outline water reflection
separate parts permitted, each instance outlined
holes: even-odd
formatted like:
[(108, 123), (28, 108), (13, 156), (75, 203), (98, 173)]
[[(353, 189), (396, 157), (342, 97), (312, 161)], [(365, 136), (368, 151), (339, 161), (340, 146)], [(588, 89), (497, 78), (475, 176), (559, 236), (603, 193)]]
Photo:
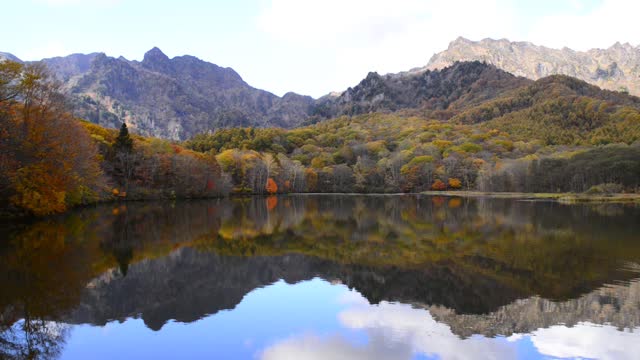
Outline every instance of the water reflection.
[(4, 324), (0, 333), (0, 358), (5, 359), (55, 359), (59, 357), (62, 352), (63, 347), (69, 331), (69, 326), (65, 324), (41, 319), (32, 319), (28, 317), (10, 325)]
[[(468, 337), (460, 337), (455, 328), (449, 323), (433, 315), (429, 310), (396, 303), (382, 302), (378, 304), (371, 304), (364, 298), (349, 292), (348, 304), (337, 316), (343, 328), (365, 331), (368, 341), (364, 343), (355, 342), (347, 336), (338, 333), (323, 335), (310, 333), (288, 337), (266, 348), (260, 355), (260, 359), (410, 359), (422, 356), (450, 359), (506, 359), (543, 357), (564, 358), (635, 359), (640, 350), (640, 329), (622, 331), (611, 325), (597, 326), (589, 322), (583, 322), (573, 325), (556, 325), (546, 328), (537, 328), (531, 323), (529, 333), (513, 333), (507, 337), (503, 336), (491, 337), (492, 330)], [(496, 318), (502, 318), (501, 314), (491, 314), (474, 320), (482, 323), (486, 330)], [(548, 316), (547, 309), (539, 308), (534, 315)], [(534, 323), (533, 314), (530, 310), (528, 315)], [(470, 320), (463, 317), (457, 321)], [(560, 306), (575, 306), (569, 303)]]
[[(263, 348), (253, 350), (266, 358), (280, 358), (289, 351), (324, 355), (334, 347), (347, 357), (411, 358), (415, 353), (436, 354), (446, 358), (481, 352), (507, 358), (521, 357), (512, 342), (526, 343), (549, 356), (586, 356), (549, 339), (570, 339), (577, 334), (620, 337), (585, 351), (605, 358), (615, 348), (627, 352), (632, 346), (621, 347), (627, 334), (637, 340), (635, 329), (640, 325), (640, 287), (635, 280), (640, 259), (640, 209), (634, 206), (612, 205), (597, 206), (499, 200), (472, 200), (409, 196), (292, 196), (277, 198), (248, 198), (170, 203), (134, 203), (88, 209), (40, 222), (2, 227), (0, 251), (0, 288), (10, 290), (0, 292), (0, 358), (55, 358), (65, 348), (64, 344), (82, 335), (68, 336), (68, 326), (83, 324), (103, 326), (116, 319), (124, 325), (140, 317), (149, 330), (167, 334), (170, 320), (193, 324), (195, 320), (218, 318), (228, 310), (235, 314), (251, 292), (283, 279), (282, 287), (317, 277), (355, 289), (357, 303), (333, 313), (338, 327), (364, 333), (367, 345), (336, 335), (309, 333), (291, 337), (291, 331), (276, 339), (277, 330), (262, 333)], [(322, 297), (329, 291), (313, 282), (317, 287), (304, 290)], [(291, 306), (281, 287), (275, 298)], [(273, 320), (297, 323), (300, 317)], [(262, 303), (255, 308), (266, 311), (270, 304)], [(314, 330), (321, 319), (308, 324)], [(584, 324), (609, 324), (599, 328)], [(143, 336), (138, 329), (132, 337)]]

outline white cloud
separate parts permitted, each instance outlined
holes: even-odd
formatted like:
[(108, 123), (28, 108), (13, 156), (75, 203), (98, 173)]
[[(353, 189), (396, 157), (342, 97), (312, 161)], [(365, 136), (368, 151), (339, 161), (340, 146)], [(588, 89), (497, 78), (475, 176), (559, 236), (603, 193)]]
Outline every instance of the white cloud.
[(415, 309), (408, 305), (384, 302), (378, 305), (356, 305), (338, 315), (341, 325), (354, 330), (364, 330), (369, 337), (365, 344), (356, 344), (339, 335), (321, 337), (311, 334), (289, 338), (266, 349), (261, 355), (262, 360), (289, 359), (313, 360), (318, 359), (411, 359), (414, 354), (436, 355), (440, 358), (449, 359), (492, 359), (515, 358), (515, 351), (510, 343), (499, 339), (489, 339), (482, 337), (463, 339), (452, 333), (448, 325), (436, 322), (427, 310)]
[(546, 329), (541, 329), (534, 332), (531, 338), (534, 345), (542, 354), (554, 357), (565, 358), (595, 358), (605, 360), (616, 360), (637, 359), (640, 352), (640, 329), (621, 331), (611, 326), (597, 326), (586, 323), (582, 323), (570, 328), (565, 326), (556, 326)]
[(265, 360), (283, 360), (287, 359), (306, 360), (323, 360), (327, 359), (338, 360), (368, 360), (372, 359), (383, 360), (399, 360), (411, 358), (411, 349), (405, 346), (386, 347), (377, 342), (370, 342), (363, 346), (355, 345), (345, 338), (340, 336), (322, 337), (311, 334), (295, 337), (287, 339), (268, 348), (261, 354), (260, 359)]
[(349, 0), (300, 1), (296, 0), (269, 0), (257, 20), (258, 29), (269, 36), (270, 40), (282, 47), (306, 55), (295, 60), (282, 59), (284, 69), (290, 69), (291, 75), (283, 74), (275, 92), (281, 93), (287, 90), (305, 90), (317, 96), (356, 85), (370, 70), (382, 73), (398, 72), (425, 65), (433, 54), (446, 49), (449, 43), (461, 35), (476, 41), (485, 38), (507, 38), (513, 41), (528, 41), (541, 45), (558, 48), (566, 46), (578, 50), (584, 50), (595, 47), (606, 48), (618, 41), (640, 44), (640, 33), (637, 29), (637, 18), (640, 13), (640, 2), (633, 0), (604, 0), (600, 3), (573, 0), (560, 4), (544, 4), (533, 13), (528, 9), (537, 6), (514, 0), (490, 0), (486, 1), (468, 0), (446, 1), (424, 0)]
[(341, 293), (337, 300), (337, 303), (343, 305), (368, 305), (369, 303), (366, 298), (363, 297), (360, 293), (355, 290), (349, 290)]
[(640, 32), (637, 25), (640, 12), (640, 2), (636, 1), (610, 0), (604, 0), (588, 12), (582, 11), (578, 14), (568, 14), (544, 16), (537, 20), (531, 30), (527, 40), (539, 44), (551, 47), (560, 48), (565, 46), (577, 50), (587, 50), (593, 48), (606, 48), (618, 41), (623, 42), (629, 42), (635, 45), (640, 44)]
[(369, 70), (384, 73), (404, 71), (411, 68), (425, 65), (433, 54), (446, 48), (449, 42), (460, 36), (476, 39), (487, 37), (503, 37), (506, 29), (512, 34), (515, 23), (513, 9), (509, 4), (499, 0), (478, 1), (474, 0), (443, 1), (419, 0), (400, 0), (392, 2), (384, 0), (354, 0), (350, 1), (332, 0), (314, 1), (272, 0), (258, 18), (258, 28), (275, 40), (309, 53), (310, 63), (325, 62), (325, 66), (319, 68), (326, 80), (327, 76), (335, 88), (314, 91), (314, 95), (320, 95), (332, 90), (342, 90), (357, 83)]
[(414, 308), (409, 305), (383, 302), (381, 304), (344, 311), (339, 316), (341, 323), (352, 329), (363, 329), (367, 331), (372, 342), (390, 342), (394, 344), (405, 344), (415, 353), (434, 355), (446, 359), (494, 359), (515, 358), (514, 349), (506, 342), (500, 339), (490, 339), (480, 336), (462, 339), (453, 333), (448, 325), (436, 321), (428, 311)]

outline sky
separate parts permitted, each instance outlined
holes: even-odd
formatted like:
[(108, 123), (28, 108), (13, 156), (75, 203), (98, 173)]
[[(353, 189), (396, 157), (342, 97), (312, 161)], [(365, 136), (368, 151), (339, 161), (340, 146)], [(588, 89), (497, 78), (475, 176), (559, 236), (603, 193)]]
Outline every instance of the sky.
[(141, 60), (145, 52), (156, 46), (170, 57), (189, 54), (224, 67), (233, 67), (250, 85), (281, 95), (289, 91), (317, 97), (356, 85), (370, 71), (392, 73), (426, 65), (433, 54), (446, 49), (449, 43), (460, 36), (473, 40), (488, 38), (527, 41), (554, 48), (568, 47), (577, 50), (608, 47), (618, 42), (640, 45), (640, 29), (637, 24), (640, 4), (637, 0), (454, 0), (443, 1), (421, 0), (179, 0), (22, 0), (2, 2), (2, 24), (5, 36), (0, 37), (0, 51), (9, 52), (26, 61), (75, 53), (103, 52), (110, 56), (123, 56), (130, 60)]

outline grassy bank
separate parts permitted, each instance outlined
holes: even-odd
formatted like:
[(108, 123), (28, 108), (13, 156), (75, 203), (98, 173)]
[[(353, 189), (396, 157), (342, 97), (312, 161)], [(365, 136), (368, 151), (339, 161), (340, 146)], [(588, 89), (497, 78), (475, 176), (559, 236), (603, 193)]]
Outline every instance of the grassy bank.
[(491, 192), (469, 191), (426, 191), (421, 193), (427, 195), (451, 196), (468, 197), (486, 197), (512, 199), (541, 200), (551, 200), (566, 203), (599, 202), (630, 203), (640, 203), (640, 194), (621, 193), (619, 194), (587, 194), (565, 193), (531, 193), (509, 192)]

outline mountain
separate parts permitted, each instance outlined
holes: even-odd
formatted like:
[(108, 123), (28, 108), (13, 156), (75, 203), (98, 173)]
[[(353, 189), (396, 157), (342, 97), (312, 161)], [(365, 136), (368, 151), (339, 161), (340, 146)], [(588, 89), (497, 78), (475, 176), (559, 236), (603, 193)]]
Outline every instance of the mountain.
[(65, 84), (74, 101), (76, 115), (103, 126), (116, 127), (124, 120), (139, 134), (168, 138), (178, 140), (188, 138), (195, 134), (229, 126), (268, 126), (291, 127), (299, 125), (308, 113), (312, 98), (294, 94), (288, 94), (282, 98), (268, 92), (250, 87), (233, 69), (220, 67), (191, 56), (181, 56), (170, 59), (157, 47), (147, 52), (141, 62), (109, 57), (104, 54), (74, 55), (63, 58), (56, 58), (43, 60)]
[[(159, 49), (155, 47), (145, 54), (141, 62), (107, 56), (103, 53), (78, 54), (41, 60), (63, 84), (65, 91), (69, 94), (75, 115), (106, 127), (119, 127), (124, 120), (137, 134), (180, 140), (188, 138), (195, 134), (231, 126), (254, 126), (261, 127), (272, 126), (288, 128), (300, 125), (308, 116), (314, 101), (311, 97), (290, 93), (280, 97), (266, 91), (252, 88), (233, 69), (220, 67), (191, 56), (181, 56), (170, 59)], [(0, 53), (0, 58), (28, 64), (8, 53)]]
[(528, 42), (514, 42), (504, 39), (497, 40), (491, 39), (486, 39), (479, 41), (472, 41), (461, 37), (450, 43), (448, 49), (433, 56), (426, 67), (412, 70), (415, 73), (445, 68), (458, 61), (481, 61), (486, 62), (515, 75), (535, 80), (555, 74), (568, 75), (609, 90), (623, 90), (635, 95), (640, 95), (640, 45), (635, 47), (627, 43), (623, 44), (617, 43), (607, 49), (593, 49), (583, 52), (567, 48), (559, 49), (554, 49), (536, 45)]
[(90, 54), (73, 54), (68, 56), (43, 59), (43, 61), (52, 72), (61, 80), (66, 83), (69, 83), (72, 79), (89, 71), (90, 70), (92, 61), (100, 54), (96, 53), (92, 53)]
[(440, 70), (412, 73), (405, 73), (381, 75), (372, 72), (356, 86), (348, 89), (338, 96), (327, 96), (318, 100), (316, 113), (326, 118), (344, 115), (355, 115), (372, 112), (391, 112), (411, 109), (429, 113), (433, 116), (433, 112), (451, 112), (501, 96), (517, 88), (531, 84), (530, 80), (514, 76), (493, 66), (476, 62), (458, 62)]
[(153, 48), (145, 54), (141, 62), (107, 56), (102, 53), (76, 54), (42, 60), (64, 85), (72, 100), (75, 115), (106, 127), (117, 127), (125, 120), (137, 134), (180, 140), (223, 127), (274, 127), (291, 128), (344, 115), (354, 115), (376, 112), (412, 111), (441, 118), (450, 118), (457, 110), (492, 99), (529, 83), (527, 79), (516, 77), (492, 66), (475, 62), (454, 64), (448, 68), (436, 71), (426, 71), (418, 74), (408, 73), (382, 75), (371, 73), (357, 85), (339, 94), (331, 94), (316, 100), (290, 92), (282, 97), (251, 87), (232, 68), (223, 68), (190, 56), (182, 56), (169, 59), (159, 48)]
[[(460, 38), (450, 44), (449, 50), (434, 56), (426, 67), (396, 74), (381, 75), (372, 71), (358, 84), (340, 93), (333, 93), (317, 99), (292, 93), (280, 97), (266, 91), (251, 87), (232, 68), (224, 68), (189, 55), (169, 58), (158, 47), (148, 51), (141, 62), (107, 56), (102, 53), (76, 54), (42, 60), (62, 82), (71, 99), (75, 115), (106, 127), (119, 127), (124, 120), (137, 134), (180, 140), (227, 127), (270, 127), (293, 128), (345, 115), (350, 116), (377, 112), (469, 123), (486, 122), (500, 118), (499, 128), (520, 124), (523, 119), (551, 111), (563, 119), (554, 118), (549, 129), (571, 118), (578, 129), (592, 113), (583, 102), (598, 105), (597, 118), (587, 119), (591, 130), (621, 106), (640, 108), (638, 99), (620, 92), (601, 90), (590, 83), (616, 90), (625, 85), (632, 92), (640, 88), (640, 81), (632, 81), (629, 74), (640, 73), (638, 66), (632, 69), (634, 63), (640, 64), (639, 50), (628, 45), (616, 45), (609, 49), (581, 53), (566, 49), (556, 50), (540, 47), (527, 43), (511, 43), (506, 40), (486, 40), (475, 42)], [(20, 61), (15, 56), (0, 52), (0, 57)], [(548, 139), (547, 143), (567, 142), (563, 139)], [(558, 76), (553, 73), (565, 73), (576, 78)], [(548, 110), (552, 101), (558, 106)], [(516, 114), (517, 121), (513, 121), (511, 114)]]
[(417, 116), (422, 118), (445, 120), (458, 124), (482, 124), (486, 131), (497, 129), (505, 131), (517, 140), (540, 139), (547, 144), (574, 144), (587, 141), (594, 143), (625, 142), (624, 138), (617, 135), (611, 138), (611, 134), (640, 134), (640, 98), (622, 92), (603, 89), (577, 78), (564, 75), (551, 75), (535, 80), (513, 75), (493, 65), (478, 61), (453, 62), (440, 70), (423, 69), (395, 74), (382, 75), (371, 73), (357, 85), (338, 95), (325, 96), (317, 101), (311, 121), (336, 117), (343, 115), (351, 116), (376, 112), (381, 113), (395, 113), (402, 116)]

